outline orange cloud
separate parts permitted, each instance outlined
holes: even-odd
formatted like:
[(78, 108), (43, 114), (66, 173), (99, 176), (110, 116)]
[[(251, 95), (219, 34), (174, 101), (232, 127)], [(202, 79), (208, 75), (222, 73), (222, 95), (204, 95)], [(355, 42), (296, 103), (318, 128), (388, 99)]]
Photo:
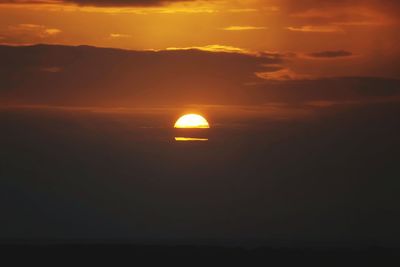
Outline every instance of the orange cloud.
[(267, 27), (253, 26), (231, 26), (227, 27), (221, 29), (223, 30), (228, 31), (240, 31), (257, 30), (263, 30), (267, 29)]
[(306, 74), (300, 74), (295, 72), (288, 68), (284, 68), (279, 70), (271, 72), (258, 72), (256, 73), (257, 77), (267, 80), (279, 81), (298, 80), (309, 80), (316, 79), (316, 77), (312, 75)]
[(51, 28), (44, 25), (33, 24), (29, 23), (22, 23), (17, 25), (12, 25), (0, 30), (0, 34), (2, 37), (1, 39), (0, 37), (1, 43), (14, 44), (30, 44), (33, 42), (40, 42), (44, 39), (50, 39), (55, 36), (59, 35), (62, 31), (56, 28)]
[(194, 1), (192, 0), (0, 0), (0, 3), (24, 4), (54, 4), (67, 3), (71, 3), (79, 5), (96, 6), (153, 6), (166, 4), (175, 2), (179, 2)]
[(290, 17), (304, 22), (308, 22), (312, 25), (323, 24), (346, 26), (382, 26), (399, 22), (397, 14), (400, 12), (400, 2), (389, 0), (378, 1), (372, 0), (361, 1), (355, 0), (338, 0), (318, 1), (314, 0), (306, 1), (294, 1), (285, 1), (285, 3)]
[(343, 33), (344, 31), (343, 29), (337, 26), (325, 25), (327, 26), (321, 26), (305, 25), (307, 26), (302, 26), (298, 27), (292, 26), (286, 28), (287, 30), (296, 32), (315, 33)]
[(50, 35), (56, 35), (62, 32), (61, 31), (61, 30), (54, 28), (47, 28), (49, 29), (45, 29), (44, 32), (45, 34)]
[(109, 37), (112, 38), (129, 38), (132, 36), (128, 34), (112, 33), (111, 33)]
[(223, 52), (234, 53), (251, 54), (255, 54), (245, 49), (240, 48), (231, 46), (221, 45), (208, 45), (206, 46), (201, 46), (185, 47), (181, 48), (177, 47), (172, 47), (165, 49), (170, 51), (177, 50), (198, 50), (212, 52)]

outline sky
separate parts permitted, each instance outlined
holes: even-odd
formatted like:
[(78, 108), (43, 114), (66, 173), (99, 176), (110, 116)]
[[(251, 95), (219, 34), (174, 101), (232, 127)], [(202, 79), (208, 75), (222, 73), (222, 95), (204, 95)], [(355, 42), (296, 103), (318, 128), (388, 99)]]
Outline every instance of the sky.
[(400, 8), (398, 2), (391, 0), (378, 1), (374, 0), (363, 1), (355, 0), (322, 1), (268, 0), (246, 0), (226, 1), (222, 0), (186, 1), (72, 1), (55, 0), (19, 1), (1, 0), (0, 5), (0, 43), (12, 45), (26, 45), (39, 43), (73, 45), (86, 45), (119, 48), (134, 50), (157, 50), (197, 48), (215, 51), (229, 51), (254, 54), (273, 53), (279, 55), (285, 60), (276, 71), (264, 77), (271, 79), (296, 79), (344, 76), (373, 76), (395, 78), (399, 77), (399, 71), (396, 65), (400, 55), (397, 44), (399, 40), (398, 33), (400, 23), (397, 15)]

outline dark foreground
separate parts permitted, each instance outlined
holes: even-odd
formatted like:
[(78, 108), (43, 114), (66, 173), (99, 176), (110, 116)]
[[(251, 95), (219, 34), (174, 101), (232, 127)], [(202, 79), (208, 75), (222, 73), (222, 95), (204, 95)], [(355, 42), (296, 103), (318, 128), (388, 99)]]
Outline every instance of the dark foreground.
[(52, 258), (65, 261), (73, 260), (78, 256), (89, 260), (93, 263), (98, 262), (104, 263), (104, 260), (110, 260), (114, 263), (120, 261), (135, 262), (144, 259), (148, 262), (157, 261), (179, 260), (185, 262), (189, 266), (203, 262), (209, 264), (216, 262), (250, 264), (256, 263), (275, 264), (272, 266), (296, 266), (300, 264), (306, 264), (306, 266), (363, 266), (368, 264), (370, 266), (394, 266), (398, 261), (398, 250), (391, 248), (374, 247), (352, 248), (278, 248), (259, 247), (251, 248), (229, 246), (173, 245), (139, 245), (118, 243), (48, 243), (13, 242), (0, 245), (1, 255), (13, 255), (9, 253), (17, 253), (20, 255), (33, 255), (32, 259), (42, 258), (47, 260)]

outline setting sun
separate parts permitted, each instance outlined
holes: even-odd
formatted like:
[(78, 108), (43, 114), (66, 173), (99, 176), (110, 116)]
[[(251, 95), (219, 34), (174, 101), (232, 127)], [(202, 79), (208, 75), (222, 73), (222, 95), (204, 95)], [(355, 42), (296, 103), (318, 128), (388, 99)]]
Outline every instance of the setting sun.
[(205, 118), (199, 115), (195, 114), (188, 114), (179, 118), (176, 122), (174, 126), (174, 128), (187, 128), (185, 129), (201, 128), (205, 129), (210, 128), (209, 124)]

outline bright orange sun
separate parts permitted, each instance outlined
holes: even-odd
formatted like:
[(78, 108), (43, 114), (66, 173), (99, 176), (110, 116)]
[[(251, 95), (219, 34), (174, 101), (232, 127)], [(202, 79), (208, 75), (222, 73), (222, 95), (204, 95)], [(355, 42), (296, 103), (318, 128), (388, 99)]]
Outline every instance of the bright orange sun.
[(210, 126), (206, 119), (203, 117), (197, 114), (188, 114), (179, 118), (176, 122), (174, 126), (174, 128), (194, 129), (199, 128), (206, 129), (210, 128)]

